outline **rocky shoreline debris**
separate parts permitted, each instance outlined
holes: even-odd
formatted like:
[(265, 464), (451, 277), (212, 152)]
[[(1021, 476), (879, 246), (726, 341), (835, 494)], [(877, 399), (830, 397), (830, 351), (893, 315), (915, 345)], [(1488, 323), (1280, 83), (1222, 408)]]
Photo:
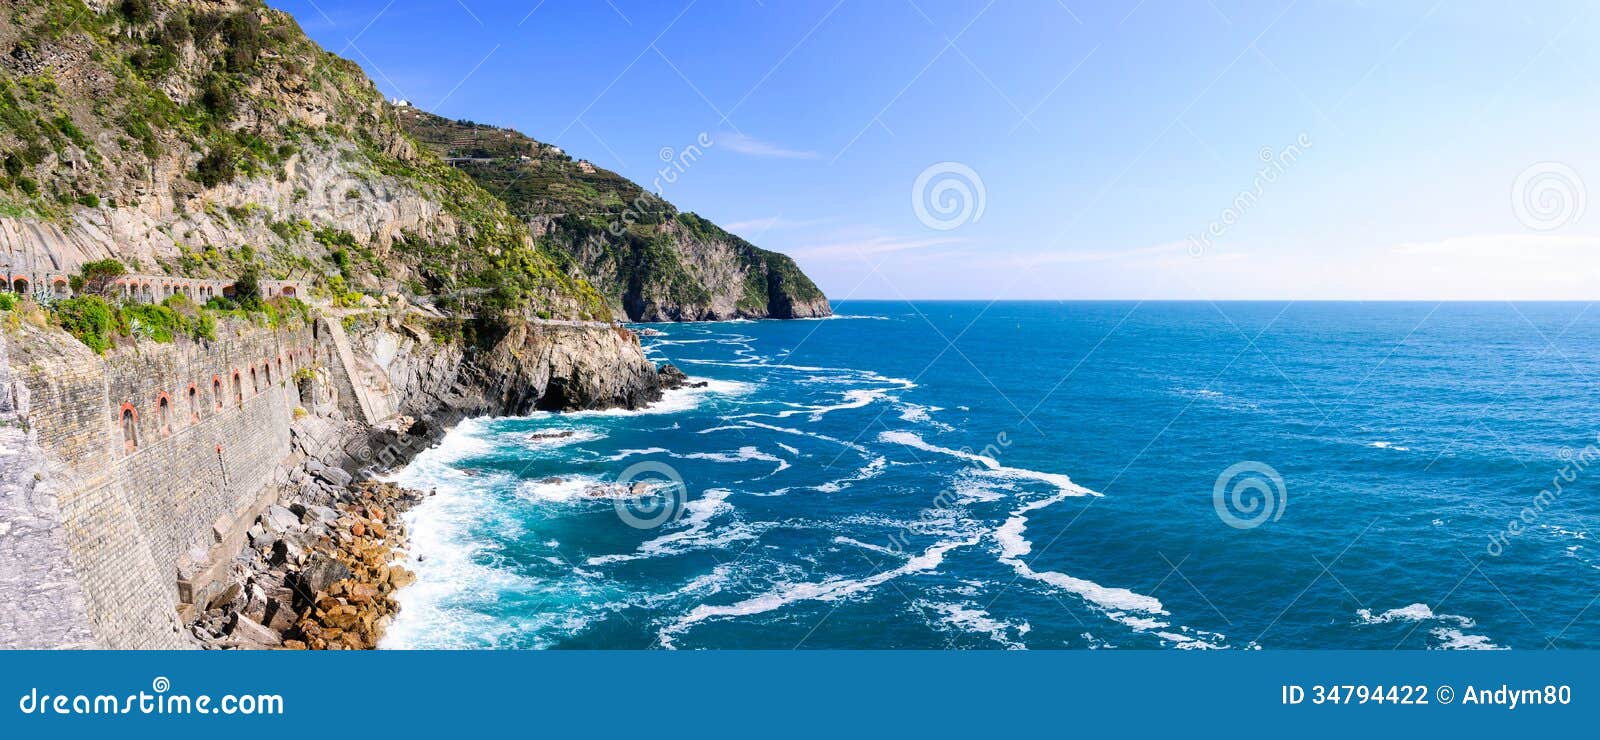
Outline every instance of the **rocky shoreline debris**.
[(691, 381), (683, 371), (670, 363), (664, 363), (657, 372), (663, 390), (670, 390), (680, 388), (703, 388), (707, 386), (706, 381)]
[[(375, 481), (349, 482), (349, 474), (332, 467), (313, 472), (321, 485), (301, 489), (331, 499), (323, 503), (300, 500), (270, 506), (249, 530), (249, 544), (233, 562), (232, 582), (208, 600), (200, 617), (189, 626), (200, 647), (215, 649), (374, 649), (399, 607), (394, 592), (416, 580), (413, 573), (399, 564), (408, 542), (399, 514), (427, 496), (421, 492)], [(343, 489), (330, 486), (330, 480), (343, 482)]]

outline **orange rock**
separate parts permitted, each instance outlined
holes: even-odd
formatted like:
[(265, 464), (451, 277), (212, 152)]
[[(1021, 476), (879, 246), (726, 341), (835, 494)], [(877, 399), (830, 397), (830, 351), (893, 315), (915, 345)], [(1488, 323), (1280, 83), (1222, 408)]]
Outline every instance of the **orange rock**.
[(378, 594), (377, 587), (369, 583), (357, 583), (351, 585), (348, 590), (349, 596), (352, 602), (363, 603), (372, 601)]

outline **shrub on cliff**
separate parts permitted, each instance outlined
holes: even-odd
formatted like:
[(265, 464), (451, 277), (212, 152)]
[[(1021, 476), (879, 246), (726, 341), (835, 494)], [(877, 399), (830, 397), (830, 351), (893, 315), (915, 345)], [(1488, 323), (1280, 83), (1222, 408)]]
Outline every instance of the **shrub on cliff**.
[(97, 353), (102, 354), (112, 346), (112, 334), (116, 319), (114, 309), (98, 296), (86, 295), (56, 302), (51, 307), (52, 316), (59, 325)]
[(182, 294), (176, 294), (164, 300), (162, 305), (177, 313), (185, 322), (185, 331), (193, 340), (215, 340), (216, 319), (211, 313), (194, 304), (188, 297)]
[(0, 293), (0, 311), (10, 311), (14, 309), (18, 302), (18, 298), (16, 294), (7, 292), (8, 293)]
[(115, 280), (127, 274), (126, 267), (117, 259), (105, 259), (85, 263), (80, 269), (79, 274), (72, 277), (69, 281), (74, 292), (81, 295), (105, 295)]
[(119, 313), (119, 326), (129, 336), (148, 339), (160, 343), (171, 343), (180, 335), (192, 339), (215, 340), (215, 318), (204, 311), (194, 310), (186, 312), (178, 309), (186, 306), (192, 308), (185, 298), (182, 304), (170, 299), (162, 305), (140, 304), (130, 304), (122, 306)]
[(159, 343), (171, 343), (179, 334), (186, 334), (185, 320), (174, 311), (166, 306), (146, 304), (132, 304), (123, 306), (120, 310), (123, 321), (126, 325), (130, 336), (150, 339)]
[(234, 292), (233, 299), (241, 308), (247, 311), (259, 311), (264, 309), (261, 295), (260, 278), (258, 270), (253, 267), (249, 267), (234, 281)]

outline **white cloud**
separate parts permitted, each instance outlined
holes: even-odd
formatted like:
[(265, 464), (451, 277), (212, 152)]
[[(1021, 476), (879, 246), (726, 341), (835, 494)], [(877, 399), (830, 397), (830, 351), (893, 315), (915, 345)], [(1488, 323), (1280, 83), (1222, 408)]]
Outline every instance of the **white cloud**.
[(738, 133), (724, 133), (718, 135), (715, 140), (716, 145), (738, 153), (759, 157), (794, 159), (812, 159), (818, 156), (815, 152), (791, 149), (757, 139)]

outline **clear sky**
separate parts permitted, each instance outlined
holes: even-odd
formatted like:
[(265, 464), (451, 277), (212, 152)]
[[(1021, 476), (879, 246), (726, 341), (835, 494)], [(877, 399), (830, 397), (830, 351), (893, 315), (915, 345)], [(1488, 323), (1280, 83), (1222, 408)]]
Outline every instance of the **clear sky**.
[(1333, 298), (1586, 299), (1600, 297), (1600, 205), (1587, 203), (1590, 183), (1600, 192), (1600, 9), (1587, 2), (1436, 2), (1432, 0), (1012, 0), (965, 2), (934, 0), (459, 0), (272, 0), (326, 47), (360, 63), (384, 93), (450, 117), (509, 126), (648, 185), (667, 151), (680, 152), (706, 133), (714, 144), (662, 194), (680, 207), (711, 218), (759, 245), (792, 254), (832, 298)]

